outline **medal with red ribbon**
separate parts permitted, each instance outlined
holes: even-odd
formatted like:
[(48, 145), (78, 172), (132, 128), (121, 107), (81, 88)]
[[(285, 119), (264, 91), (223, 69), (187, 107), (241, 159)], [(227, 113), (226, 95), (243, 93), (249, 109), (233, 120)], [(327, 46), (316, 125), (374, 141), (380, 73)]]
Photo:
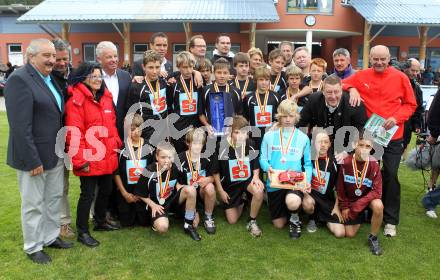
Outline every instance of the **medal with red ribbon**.
[(283, 130), (282, 126), (279, 130), (280, 142), (282, 158), (281, 159), (281, 163), (283, 163), (283, 165), (286, 161), (286, 155), (288, 154), (289, 148), (291, 144), (293, 137), (295, 133), (296, 128), (294, 127), (291, 132), (289, 136), (288, 141), (286, 146), (284, 146), (283, 134)]
[(274, 83), (272, 84), (271, 82), (270, 87), (270, 89), (273, 91), (275, 91), (275, 89), (279, 82), (281, 75), (281, 73), (279, 73), (276, 77)]
[(237, 87), (240, 91), (241, 90), (241, 95), (242, 99), (244, 99), (246, 95), (249, 82), (249, 78), (246, 78), (245, 84), (244, 84), (243, 88), (244, 89), (240, 89), (240, 84), (237, 77), (235, 79), (235, 83), (236, 89)]
[(196, 162), (196, 165), (194, 169), (193, 166), (194, 168), (193, 162), (190, 151), (189, 150), (186, 154), (190, 171), (191, 173), (192, 178), (192, 182), (195, 183), (197, 182), (199, 178), (200, 162), (200, 156), (199, 158)]
[(326, 161), (325, 169), (323, 173), (324, 178), (323, 176), (322, 178), (322, 174), (319, 165), (319, 159), (315, 160), (315, 168), (317, 176), (318, 181), (320, 186), (321, 186), (325, 185), (326, 181), (325, 180), (325, 176), (327, 173), (327, 171), (329, 163), (329, 159), (326, 155), (325, 159)]
[(159, 204), (162, 205), (165, 203), (166, 199), (165, 195), (168, 193), (169, 189), (169, 183), (171, 172), (171, 170), (168, 170), (166, 176), (165, 184), (166, 185), (162, 186), (163, 184), (161, 170), (159, 170), (159, 165), (157, 162), (156, 166), (157, 171), (157, 175), (159, 186), (160, 193), (159, 194)]
[(187, 87), (185, 80), (181, 74), (180, 79), (180, 81), (184, 90), (185, 93), (188, 99), (189, 104), (188, 106), (188, 110), (192, 112), (195, 110), (195, 107), (193, 103), (193, 79), (191, 75), (190, 86), (190, 88)]
[[(367, 172), (369, 164), (369, 159), (366, 160), (364, 164), (363, 168), (361, 172), (358, 170), (356, 161), (354, 156), (353, 155), (352, 161), (352, 165), (354, 176), (356, 188), (355, 193), (356, 196), (360, 196), (362, 195), (362, 191), (361, 188)], [(361, 174), (360, 181), (359, 183), (359, 173)]]

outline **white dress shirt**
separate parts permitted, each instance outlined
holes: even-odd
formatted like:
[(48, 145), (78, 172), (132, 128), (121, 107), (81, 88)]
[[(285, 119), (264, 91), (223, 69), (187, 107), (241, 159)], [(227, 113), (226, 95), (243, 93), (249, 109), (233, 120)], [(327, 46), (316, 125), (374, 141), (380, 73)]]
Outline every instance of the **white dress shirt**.
[(108, 75), (103, 69), (103, 79), (105, 83), (106, 86), (111, 93), (112, 95), (114, 104), (117, 105), (118, 98), (119, 92), (119, 87), (118, 78), (116, 72), (112, 75)]

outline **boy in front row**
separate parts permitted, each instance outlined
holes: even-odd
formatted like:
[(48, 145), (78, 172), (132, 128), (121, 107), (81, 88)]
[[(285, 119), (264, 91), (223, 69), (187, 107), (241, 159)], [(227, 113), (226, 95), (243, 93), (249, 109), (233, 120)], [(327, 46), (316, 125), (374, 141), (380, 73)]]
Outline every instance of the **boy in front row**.
[[(296, 103), (292, 100), (288, 99), (281, 102), (277, 110), (278, 128), (270, 131), (265, 134), (261, 145), (260, 156), (260, 164), (262, 170), (268, 172), (269, 178), (267, 181), (267, 186), (269, 210), (272, 222), (276, 228), (281, 229), (289, 222), (289, 236), (293, 239), (298, 239), (301, 234), (301, 223), (299, 219), (299, 211), (301, 207), (309, 214), (313, 208), (313, 205), (303, 198), (310, 189), (310, 184), (312, 176), (312, 167), (310, 151), (310, 141), (308, 136), (295, 127), (299, 119), (299, 115)], [(301, 190), (290, 190), (271, 187), (270, 177), (276, 170), (306, 172), (306, 187)]]
[(186, 180), (185, 184), (193, 186), (197, 191), (197, 200), (201, 200), (203, 203), (205, 216), (204, 217), (203, 222), (205, 229), (208, 234), (215, 234), (216, 228), (213, 215), (216, 199), (216, 193), (214, 185), (213, 170), (214, 166), (213, 159), (206, 157), (202, 157), (202, 152), (206, 142), (206, 136), (205, 131), (201, 128), (190, 128), (185, 137), (185, 141), (188, 148), (186, 151), (179, 154), (180, 170), (184, 173), (184, 177)]
[(262, 232), (256, 221), (259, 212), (263, 201), (264, 186), (259, 177), (258, 153), (253, 147), (250, 139), (248, 139), (248, 121), (242, 116), (235, 116), (233, 120), (230, 134), (227, 137), (227, 146), (221, 146), (218, 156), (218, 161), (214, 161), (219, 165), (214, 173), (215, 184), (220, 198), (224, 205), (227, 222), (234, 225), (242, 215), (244, 204), (243, 195), (245, 194), (248, 199), (251, 197), (249, 218), (247, 226), (247, 230), (255, 237), (261, 236)]
[(368, 242), (371, 252), (375, 255), (381, 255), (382, 251), (377, 236), (382, 223), (383, 215), (383, 204), (381, 200), (382, 190), (382, 180), (379, 163), (370, 154), (373, 146), (373, 142), (366, 132), (360, 132), (359, 138), (355, 144), (355, 153), (345, 158), (340, 170), (336, 188), (339, 206), (344, 224), (339, 227), (344, 227), (346, 237), (354, 237), (357, 233), (362, 222), (361, 213), (368, 207), (372, 210), (373, 214), (371, 220), (371, 225), (370, 234), (368, 237)]
[(184, 232), (190, 236), (193, 240), (200, 241), (201, 237), (198, 233), (194, 222), (196, 214), (196, 198), (197, 194), (196, 189), (192, 186), (185, 185), (184, 176), (173, 162), (175, 155), (175, 149), (167, 142), (161, 142), (157, 145), (156, 152), (156, 162), (149, 165), (144, 170), (138, 182), (134, 192), (141, 200), (147, 204), (147, 210), (151, 218), (154, 230), (160, 233), (164, 233), (168, 231), (169, 227), (168, 213), (171, 211), (179, 215), (184, 215)]

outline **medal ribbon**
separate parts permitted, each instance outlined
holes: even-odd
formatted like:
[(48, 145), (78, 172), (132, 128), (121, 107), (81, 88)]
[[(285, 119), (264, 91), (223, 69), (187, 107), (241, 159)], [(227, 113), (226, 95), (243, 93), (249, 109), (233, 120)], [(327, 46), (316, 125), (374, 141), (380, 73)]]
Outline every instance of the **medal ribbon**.
[(269, 91), (267, 91), (265, 92), (264, 103), (262, 106), (261, 104), (260, 94), (257, 89), (256, 97), (259, 108), (261, 113), (264, 114), (265, 114), (267, 104), (269, 95)]
[(352, 162), (352, 166), (354, 174), (355, 180), (355, 184), (357, 189), (359, 189), (361, 188), (367, 172), (369, 164), (369, 159), (367, 159), (364, 165), (363, 169), (361, 173), (361, 179), (359, 184), (358, 182), (358, 178), (359, 180), (357, 165), (356, 161), (354, 156), (353, 155)]
[(234, 148), (235, 156), (236, 154), (237, 163), (239, 167), (240, 170), (244, 170), (245, 160), (245, 146), (243, 145), (241, 145), (241, 157), (238, 156), (236, 148)]
[(149, 91), (153, 94), (154, 98), (154, 105), (159, 104), (160, 88), (160, 86), (159, 79), (156, 80), (156, 92), (148, 79), (146, 79), (146, 83), (149, 89)]
[(286, 147), (284, 147), (283, 140), (283, 135), (282, 130), (283, 128), (281, 127), (279, 131), (280, 136), (280, 140), (281, 150), (282, 155), (286, 155), (291, 144), (293, 137), (293, 136), (295, 133), (296, 128), (294, 127), (292, 131), (289, 136), (288, 142)]
[[(215, 81), (213, 86), (215, 90), (215, 92), (220, 92), (217, 82), (216, 83)], [(229, 84), (226, 84), (226, 88), (225, 92), (229, 92)]]
[[(315, 160), (315, 169), (316, 171), (319, 184), (322, 185), (321, 171), (320, 170), (319, 163), (319, 159)], [(327, 172), (328, 167), (329, 163), (329, 159), (327, 156), (325, 157), (326, 163), (325, 168), (324, 175), (324, 177)]]
[(140, 162), (142, 154), (142, 140), (144, 139), (140, 138), (138, 143), (137, 158), (136, 157), (134, 152), (134, 148), (130, 138), (127, 139), (128, 148), (130, 155), (130, 159), (132, 159), (134, 163), (135, 167), (139, 168), (140, 166), (139, 162)]
[[(319, 85), (317, 89), (317, 91), (321, 91), (322, 89), (323, 81), (321, 80)], [(310, 88), (314, 88), (312, 86), (312, 81), (310, 81), (309, 84)]]
[(240, 86), (237, 76), (235, 79), (235, 84), (237, 89), (238, 87), (239, 91), (240, 89), (241, 91), (241, 96), (243, 100), (246, 95), (247, 90), (249, 82), (249, 78), (246, 78), (246, 80), (242, 90), (240, 88)]
[[(295, 94), (291, 94), (290, 92), (291, 90), (289, 86), (287, 89), (287, 99), (289, 99)], [(299, 89), (298, 89), (296, 93), (298, 93)]]
[(190, 171), (191, 172), (193, 181), (197, 181), (198, 180), (198, 176), (200, 168), (200, 158), (198, 159), (197, 164), (195, 170), (193, 168), (193, 164), (190, 152), (188, 151), (186, 154)]
[(185, 80), (181, 74), (180, 79), (181, 83), (184, 90), (187, 96), (190, 103), (192, 102), (193, 98), (192, 93), (193, 95), (193, 79), (191, 75), (190, 85), (190, 89), (188, 91), (188, 88), (186, 84)]
[(156, 164), (157, 168), (157, 175), (159, 184), (160, 192), (160, 198), (164, 198), (164, 194), (167, 192), (169, 184), (170, 175), (171, 173), (169, 169), (167, 172), (166, 179), (164, 188), (163, 186), (162, 188), (162, 174), (158, 172), (160, 172), (159, 168), (159, 164), (158, 163)]
[(275, 90), (276, 86), (277, 86), (281, 76), (281, 73), (279, 73), (276, 78), (273, 85), (271, 82), (270, 87), (270, 88), (273, 92)]

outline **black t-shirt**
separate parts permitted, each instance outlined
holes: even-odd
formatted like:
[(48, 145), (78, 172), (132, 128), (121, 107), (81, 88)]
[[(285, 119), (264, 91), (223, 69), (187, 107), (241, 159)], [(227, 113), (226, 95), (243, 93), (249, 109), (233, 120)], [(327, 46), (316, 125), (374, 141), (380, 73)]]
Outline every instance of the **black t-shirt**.
[[(269, 91), (266, 108), (264, 114), (262, 113), (257, 101), (256, 92), (253, 92), (245, 98), (243, 102), (244, 106), (243, 114), (250, 123), (251, 126), (254, 126), (259, 128), (261, 132), (261, 138), (263, 137), (265, 129), (272, 126), (273, 122), (275, 122), (275, 117), (280, 100), (277, 94), (273, 91)], [(264, 104), (265, 94), (259, 94), (260, 101), (262, 107)]]
[[(308, 101), (309, 100), (308, 95), (307, 96), (303, 96), (298, 100), (297, 104), (299, 108), (299, 111), (303, 110), (302, 109)], [(287, 93), (287, 91), (288, 87), (279, 92), (280, 97), (281, 101), (282, 101), (288, 98)], [(302, 85), (300, 85), (299, 88), (300, 92), (302, 90), (304, 86)]]
[(334, 194), (336, 185), (337, 175), (337, 165), (335, 160), (333, 157), (329, 157), (328, 165), (326, 170), (326, 158), (319, 158), (318, 160), (319, 168), (321, 176), (321, 184), (319, 183), (317, 170), (316, 169), (316, 160), (312, 160), (313, 168), (312, 180), (311, 184), (312, 188), (312, 192), (317, 195), (326, 200), (335, 201), (335, 196)]
[[(180, 164), (179, 168), (180, 170), (183, 174), (184, 179), (186, 179), (186, 180), (184, 184), (189, 185), (191, 184), (192, 176), (192, 174), (188, 163), (187, 152), (183, 152), (178, 155), (178, 156)], [(198, 176), (201, 177), (208, 177), (213, 175), (213, 168), (214, 168), (212, 159), (208, 158), (202, 158), (204, 157), (200, 158), (200, 166), (198, 172)], [(194, 162), (192, 163), (193, 167), (193, 171), (195, 170), (198, 163)]]
[[(279, 79), (277, 80), (278, 75), (271, 75), (271, 90), (279, 94), (281, 90), (286, 89), (287, 87), (287, 83), (284, 71), (281, 71)], [(274, 83), (277, 82), (276, 84)]]
[[(150, 151), (144, 146), (142, 150), (141, 159), (137, 164), (130, 155), (129, 149), (125, 147), (121, 148), (121, 152), (119, 155), (118, 168), (115, 173), (115, 174), (120, 176), (126, 190), (131, 193), (136, 185), (142, 173), (144, 168), (148, 166), (152, 161), (152, 156)], [(136, 159), (138, 156), (138, 147), (134, 147), (134, 152)]]
[(237, 156), (241, 157), (240, 149), (237, 150), (237, 155), (234, 148), (226, 143), (221, 143), (218, 156), (218, 160), (214, 160), (215, 165), (213, 173), (219, 173), (223, 188), (228, 188), (236, 186), (242, 184), (248, 184), (251, 182), (253, 175), (253, 170), (259, 169), (258, 151), (254, 149), (252, 140), (248, 139), (246, 143), (245, 150), (245, 159), (243, 164), (239, 164), (237, 160)]
[[(156, 203), (159, 204), (160, 196), (160, 190), (158, 182), (159, 182), (156, 167), (156, 163), (151, 163), (153, 164), (148, 165), (146, 169), (141, 176), (133, 193), (141, 197), (149, 198)], [(170, 172), (169, 185), (162, 197), (166, 199), (164, 205), (168, 205), (174, 198), (177, 193), (177, 183), (181, 184), (185, 184), (184, 179), (183, 181), (184, 176), (173, 162)], [(167, 175), (167, 171), (163, 171), (161, 175), (162, 185), (164, 189)]]
[[(243, 96), (244, 92), (243, 94), (244, 87), (246, 83), (246, 80), (241, 80), (235, 81), (237, 80), (233, 79), (229, 81), (229, 83), (230, 85), (235, 87), (238, 91), (243, 100), (244, 99)], [(255, 84), (253, 79), (249, 78), (248, 79), (248, 84), (246, 88), (246, 92), (245, 95), (248, 95), (255, 91)]]
[[(144, 80), (141, 84), (136, 82), (132, 83), (129, 94), (127, 104), (127, 110), (134, 104), (138, 104), (137, 112), (141, 114), (144, 120), (151, 119), (165, 119), (168, 114), (168, 107), (170, 99), (167, 93), (167, 84), (164, 79), (160, 78), (159, 81), (159, 85), (160, 89), (159, 94), (159, 98), (158, 107), (154, 106), (154, 94), (150, 90), (146, 82)], [(156, 91), (157, 80), (155, 81), (150, 81), (153, 91)], [(144, 102), (148, 104), (148, 106), (143, 106), (142, 110), (141, 108), (140, 102)]]
[[(196, 88), (195, 83), (193, 78), (193, 87), (192, 100), (191, 102), (181, 82), (180, 75), (176, 78), (177, 82), (169, 87), (169, 95), (172, 101), (172, 102), (168, 112), (177, 114), (181, 117), (174, 123), (175, 128), (180, 131), (187, 129), (192, 126), (195, 127), (199, 127), (200, 125), (198, 115), (199, 111), (200, 103), (199, 95), (203, 93), (201, 88)], [(188, 91), (190, 91), (190, 87), (191, 79), (184, 79)]]

